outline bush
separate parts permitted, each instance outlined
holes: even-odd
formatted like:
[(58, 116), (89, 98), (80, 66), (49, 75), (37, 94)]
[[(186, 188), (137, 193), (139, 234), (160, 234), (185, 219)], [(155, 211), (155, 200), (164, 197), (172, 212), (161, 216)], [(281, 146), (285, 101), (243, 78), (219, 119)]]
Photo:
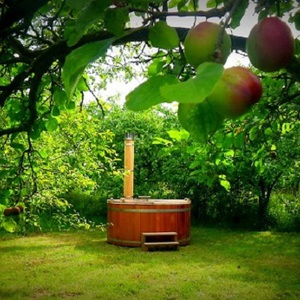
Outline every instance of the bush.
[(76, 189), (60, 196), (68, 201), (72, 205), (73, 209), (86, 218), (90, 220), (101, 222), (106, 221), (107, 209), (107, 199), (110, 198), (107, 192), (96, 191), (96, 192), (90, 194), (79, 189)]
[(272, 221), (272, 227), (279, 231), (300, 231), (300, 203), (298, 195), (294, 195), (288, 192), (276, 192), (271, 198), (269, 209), (269, 215)]

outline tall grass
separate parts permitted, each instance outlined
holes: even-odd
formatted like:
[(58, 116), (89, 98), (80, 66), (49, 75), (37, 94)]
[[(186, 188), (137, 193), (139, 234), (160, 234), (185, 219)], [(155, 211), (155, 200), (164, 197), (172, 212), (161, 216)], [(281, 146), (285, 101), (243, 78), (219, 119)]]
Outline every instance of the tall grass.
[(107, 244), (105, 233), (97, 230), (62, 233), (52, 233), (27, 237), (0, 237), (0, 251), (1, 255), (0, 266), (0, 299), (141, 299), (291, 299), (300, 299), (300, 293), (300, 234), (233, 231), (193, 227), (191, 245), (182, 248), (178, 251), (143, 252), (140, 248), (119, 247)]

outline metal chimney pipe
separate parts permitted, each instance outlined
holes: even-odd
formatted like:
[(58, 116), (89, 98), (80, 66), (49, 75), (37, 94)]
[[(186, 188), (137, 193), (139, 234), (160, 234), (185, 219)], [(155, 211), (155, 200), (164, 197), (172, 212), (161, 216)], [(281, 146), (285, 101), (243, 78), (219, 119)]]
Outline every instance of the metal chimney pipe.
[(133, 199), (133, 189), (134, 183), (133, 185), (134, 179), (134, 145), (133, 134), (129, 133), (125, 133), (124, 148), (124, 168), (125, 172), (124, 177), (124, 195), (125, 199)]

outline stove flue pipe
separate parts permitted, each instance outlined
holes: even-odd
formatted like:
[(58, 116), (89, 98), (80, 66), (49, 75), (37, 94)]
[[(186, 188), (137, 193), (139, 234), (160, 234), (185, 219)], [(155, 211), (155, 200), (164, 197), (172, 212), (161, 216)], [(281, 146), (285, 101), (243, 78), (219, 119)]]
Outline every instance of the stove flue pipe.
[(125, 170), (124, 179), (124, 198), (129, 200), (129, 199), (133, 200), (133, 189), (134, 183), (133, 185), (134, 179), (134, 143), (133, 134), (129, 133), (125, 133), (124, 148), (124, 172)]

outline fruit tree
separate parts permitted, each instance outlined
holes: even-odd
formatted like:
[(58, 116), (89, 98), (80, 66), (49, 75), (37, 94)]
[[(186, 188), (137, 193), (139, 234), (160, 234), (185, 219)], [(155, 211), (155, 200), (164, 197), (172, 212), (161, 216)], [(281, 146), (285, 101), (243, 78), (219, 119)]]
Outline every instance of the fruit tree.
[[(300, 78), (299, 38), (300, 20), (300, 2), (290, 0), (205, 0), (52, 0), (5, 0), (0, 2), (0, 52), (0, 143), (7, 156), (12, 149), (20, 150), (17, 174), (12, 174), (7, 168), (6, 159), (0, 159), (0, 179), (9, 176), (15, 180), (25, 169), (23, 163), (26, 159), (30, 164), (29, 170), (35, 178), (34, 152), (34, 141), (46, 131), (55, 131), (59, 126), (61, 112), (83, 106), (85, 91), (96, 95), (96, 86), (105, 87), (105, 83), (118, 74), (118, 70), (125, 72), (125, 78), (130, 79), (135, 71), (135, 65), (144, 65), (144, 81), (126, 96), (126, 108), (135, 111), (145, 110), (157, 104), (174, 102), (178, 104), (178, 118), (182, 125), (195, 139), (205, 142), (229, 120), (242, 118), (259, 102), (269, 97), (261, 79), (280, 80), (284, 82), (284, 95), (278, 104), (292, 102), (298, 109), (300, 102), (299, 84)], [(235, 66), (230, 68), (225, 67), (228, 56), (236, 51), (249, 57), (252, 67)], [(252, 29), (249, 36), (235, 35), (236, 31), (245, 20), (246, 16), (251, 16)], [(131, 57), (122, 65), (114, 49), (121, 49), (121, 56)], [(95, 99), (101, 107), (105, 101), (100, 101), (95, 95)]]
[[(261, 1), (233, 0), (225, 1), (161, 0), (143, 1), (139, 0), (117, 1), (108, 0), (46, 1), (22, 0), (24, 1), (2, 1), (0, 21), (1, 61), (0, 107), (7, 114), (0, 127), (0, 136), (8, 136), (23, 132), (27, 133), (29, 139), (36, 137), (50, 126), (55, 127), (57, 120), (55, 112), (81, 104), (81, 93), (89, 88), (89, 79), (86, 75), (86, 71), (90, 64), (106, 55), (108, 50), (118, 45), (127, 45), (131, 43), (148, 45), (140, 50), (155, 49), (148, 54), (150, 61), (160, 58), (159, 70), (127, 97), (127, 108), (137, 111), (159, 103), (176, 101), (181, 104), (194, 103), (207, 108), (206, 101), (221, 78), (224, 71), (224, 64), (230, 52), (248, 50), (253, 65), (263, 71), (279, 71), (291, 80), (299, 80), (298, 40), (296, 34), (292, 36), (289, 28), (300, 28), (298, 1)], [(246, 49), (247, 38), (231, 34), (238, 26), (248, 10), (253, 10), (253, 16), (260, 24), (253, 29)], [(219, 126), (213, 117), (204, 125), (211, 134)], [(194, 28), (187, 28), (180, 25), (188, 18), (194, 18)], [(218, 112), (212, 105), (206, 113), (214, 115)], [(176, 26), (169, 25), (175, 17), (181, 17)], [(284, 56), (282, 64), (276, 56), (280, 52)], [(273, 17), (272, 22), (262, 21), (269, 16)], [(275, 34), (276, 41), (271, 40)]]

